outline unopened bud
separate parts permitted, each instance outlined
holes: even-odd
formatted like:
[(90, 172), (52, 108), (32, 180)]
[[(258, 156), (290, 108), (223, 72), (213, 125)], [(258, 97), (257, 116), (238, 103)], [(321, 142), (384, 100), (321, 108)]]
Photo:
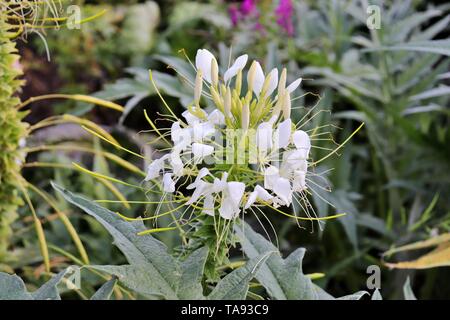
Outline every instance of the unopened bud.
[(291, 114), (291, 103), (290, 94), (288, 90), (284, 90), (284, 97), (282, 106), (283, 116), (285, 119), (289, 119)]
[(242, 69), (240, 69), (237, 74), (236, 79), (235, 85), (235, 89), (237, 92), (239, 96), (241, 94), (242, 82)]
[(218, 84), (218, 72), (219, 72), (218, 68), (218, 64), (216, 59), (214, 57), (211, 62), (211, 82), (214, 87), (216, 87)]
[(287, 72), (286, 68), (283, 68), (282, 72), (281, 73), (278, 85), (278, 97), (280, 97), (286, 86)]
[(231, 117), (231, 110), (232, 100), (231, 91), (229, 88), (226, 92), (225, 96), (224, 107), (224, 113), (226, 117)]
[(256, 70), (257, 66), (257, 62), (255, 61), (253, 61), (250, 67), (247, 75), (248, 91), (251, 92), (252, 92), (253, 88), (253, 86), (255, 78)]
[(201, 106), (199, 104), (202, 92), (203, 82), (202, 75), (202, 71), (199, 69), (197, 72), (196, 79), (195, 79), (194, 98), (194, 102), (197, 107)]
[(247, 130), (249, 127), (250, 117), (250, 113), (249, 106), (248, 104), (244, 104), (242, 109), (241, 118), (241, 125), (242, 129)]

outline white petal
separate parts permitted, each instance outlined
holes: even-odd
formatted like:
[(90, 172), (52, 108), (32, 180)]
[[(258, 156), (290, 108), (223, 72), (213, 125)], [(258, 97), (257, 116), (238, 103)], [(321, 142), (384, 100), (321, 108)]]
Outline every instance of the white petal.
[(293, 186), (293, 190), (297, 192), (300, 192), (306, 189), (306, 172), (298, 170), (294, 172)]
[(207, 145), (199, 143), (193, 143), (192, 146), (192, 152), (194, 156), (197, 160), (202, 159), (207, 156), (211, 155), (214, 151), (214, 147)]
[(196, 188), (200, 183), (203, 178), (210, 173), (208, 169), (204, 167), (205, 168), (200, 169), (200, 170), (197, 175), (195, 181), (187, 186), (186, 189), (188, 189), (188, 190)]
[(244, 207), (244, 209), (247, 209), (256, 201), (257, 197), (257, 191), (253, 191), (250, 195)]
[(274, 197), (268, 192), (268, 191), (261, 187), (262, 186), (257, 185), (255, 188), (255, 190), (257, 193), (258, 198), (264, 201), (267, 201)]
[(198, 201), (199, 198), (204, 195), (206, 190), (209, 188), (211, 188), (211, 184), (204, 181), (200, 181), (198, 185), (194, 191), (190, 199), (186, 203), (186, 205), (190, 205)]
[(238, 72), (244, 68), (246, 64), (248, 59), (248, 55), (246, 54), (244, 54), (237, 58), (231, 67), (225, 72), (224, 77), (224, 81), (226, 82), (230, 79), (234, 77)]
[(209, 193), (205, 195), (203, 209), (203, 213), (208, 214), (206, 215), (214, 216), (214, 198), (212, 194), (210, 193)]
[(254, 77), (252, 85), (253, 90), (256, 96), (259, 96), (261, 92), (265, 79), (264, 73), (260, 64), (256, 60), (255, 65), (256, 65)]
[(264, 174), (264, 188), (271, 190), (273, 189), (276, 182), (279, 177), (279, 169), (273, 166), (269, 166), (269, 167), (265, 169)]
[(292, 167), (294, 166), (298, 166), (302, 165), (307, 158), (307, 154), (306, 150), (302, 149), (294, 149), (287, 152), (283, 155), (283, 159)]
[(212, 59), (216, 59), (212, 53), (205, 49), (198, 49), (195, 61), (196, 65), (196, 68), (201, 70), (202, 71), (203, 79), (210, 83), (211, 81), (211, 65)]
[(302, 82), (302, 78), (298, 78), (298, 79), (291, 83), (286, 89), (289, 93), (291, 93), (296, 90), (301, 83)]
[(273, 190), (276, 195), (283, 201), (285, 205), (290, 205), (290, 204), (292, 200), (292, 194), (291, 185), (288, 179), (280, 177), (281, 178), (278, 178), (274, 186)]
[(172, 173), (165, 173), (163, 177), (163, 190), (166, 192), (174, 192), (175, 190), (175, 183), (172, 179)]
[(260, 152), (264, 152), (272, 148), (272, 144), (273, 134), (272, 124), (268, 122), (263, 122), (258, 126), (256, 134), (256, 141), (259, 153)]
[(204, 122), (202, 123), (198, 123), (194, 125), (192, 129), (193, 131), (193, 141), (201, 143), (205, 139), (212, 136), (216, 133), (216, 130), (213, 124), (209, 122)]
[(221, 125), (225, 124), (225, 118), (221, 111), (216, 109), (208, 115), (208, 120), (211, 124), (216, 125)]
[(286, 148), (289, 144), (289, 142), (291, 134), (291, 130), (292, 124), (290, 119), (285, 120), (279, 124), (275, 137), (275, 139), (277, 139), (278, 144), (278, 148)]
[(162, 157), (162, 158), (154, 160), (148, 167), (147, 172), (147, 174), (144, 180), (147, 181), (155, 178), (159, 176), (160, 171), (162, 170), (164, 165), (164, 161), (165, 157)]
[(182, 115), (186, 120), (189, 125), (193, 125), (198, 123), (202, 120), (201, 119), (192, 114), (189, 110), (187, 110), (183, 112)]
[(299, 130), (298, 130), (294, 132), (292, 137), (293, 139), (293, 141), (297, 149), (305, 149), (309, 151), (311, 147), (311, 144), (310, 139), (308, 135), (305, 131)]
[(266, 93), (266, 97), (270, 96), (274, 91), (277, 87), (278, 83), (278, 71), (275, 67), (274, 70), (273, 68), (269, 74), (270, 76), (270, 82)]
[(235, 217), (236, 213), (237, 212), (235, 211), (239, 212), (239, 208), (236, 209), (236, 208), (229, 204), (230, 200), (228, 196), (222, 198), (221, 206), (219, 209), (219, 213), (222, 218), (227, 219), (231, 219)]
[(174, 122), (171, 127), (171, 139), (174, 143), (174, 147), (179, 150), (185, 150), (191, 143), (191, 129), (193, 128), (181, 128), (179, 122)]
[(245, 184), (241, 182), (237, 182), (233, 181), (228, 183), (228, 192), (230, 196), (230, 198), (234, 206), (239, 206), (241, 200), (243, 196), (245, 189)]
[(250, 195), (244, 208), (244, 209), (248, 209), (257, 199), (261, 199), (263, 201), (268, 201), (272, 199), (273, 197), (268, 191), (261, 187), (262, 186), (257, 185), (254, 190)]
[(170, 157), (169, 161), (172, 168), (173, 172), (176, 176), (182, 176), (183, 174), (183, 169), (184, 165), (180, 157), (179, 152), (178, 150), (174, 150), (170, 155)]
[(228, 174), (227, 172), (223, 172), (222, 174), (222, 178), (220, 180), (216, 178), (214, 179), (213, 186), (213, 192), (222, 192), (227, 186), (227, 182)]

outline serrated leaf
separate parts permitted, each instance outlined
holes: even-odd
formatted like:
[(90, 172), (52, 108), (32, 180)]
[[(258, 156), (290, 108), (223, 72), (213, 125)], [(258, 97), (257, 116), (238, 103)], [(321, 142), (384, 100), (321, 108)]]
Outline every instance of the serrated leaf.
[(114, 277), (108, 281), (101, 286), (94, 294), (91, 298), (90, 300), (110, 300), (111, 295), (113, 291), (114, 287), (117, 282), (117, 279), (118, 278)]
[[(104, 272), (117, 277), (121, 283), (130, 289), (148, 298), (155, 296), (170, 300), (177, 300), (178, 298), (175, 291), (154, 267), (152, 264), (145, 264), (133, 265), (127, 265), (115, 266), (111, 265), (99, 266), (90, 266), (90, 268)], [(171, 268), (167, 265), (167, 269)]]
[[(281, 254), (276, 247), (262, 236), (254, 231), (249, 225), (244, 222), (239, 225), (235, 225), (235, 232), (240, 241), (243, 250), (249, 258), (253, 258), (265, 252), (274, 252), (261, 267), (256, 278), (264, 287), (268, 293), (273, 299), (282, 300), (329, 300), (335, 298), (316, 285), (312, 283), (311, 279), (303, 274), (302, 267), (302, 262), (305, 251), (304, 247), (296, 250), (290, 255), (286, 259), (282, 259)], [(361, 291), (351, 295), (340, 298), (344, 299), (358, 299), (367, 292)]]
[(178, 291), (178, 296), (182, 299), (204, 299), (203, 290), (201, 283), (204, 271), (206, 261), (208, 254), (208, 248), (204, 247), (196, 250), (189, 256), (186, 259), (181, 266), (181, 276), (180, 283)]
[(59, 292), (58, 291), (57, 286), (61, 281), (67, 272), (68, 269), (65, 269), (53, 277), (47, 282), (43, 285), (37, 290), (31, 294), (34, 300), (60, 300)]
[(276, 253), (272, 255), (262, 267), (256, 279), (264, 286), (271, 297), (278, 300), (298, 300), (315, 299), (317, 295), (313, 287), (312, 281), (302, 273), (302, 261), (305, 249), (300, 248), (295, 251), (285, 260), (282, 259), (280, 254), (275, 246), (259, 234), (252, 230), (250, 226), (244, 222), (241, 226), (235, 225), (235, 231), (241, 243), (244, 252), (250, 258), (254, 258), (265, 252), (275, 251)]
[(46, 283), (33, 293), (28, 292), (22, 279), (16, 275), (12, 275), (5, 273), (0, 273), (0, 300), (61, 300), (56, 286), (60, 283), (67, 271), (67, 268), (53, 277)]
[(155, 274), (159, 274), (158, 279), (165, 282), (164, 288), (164, 292), (172, 294), (176, 290), (177, 282), (177, 278), (180, 273), (178, 265), (173, 257), (168, 254), (166, 246), (161, 242), (157, 240), (150, 235), (137, 235), (140, 232), (146, 229), (141, 221), (127, 222), (113, 212), (81, 196), (72, 193), (53, 183), (52, 186), (69, 202), (75, 205), (93, 217), (103, 225), (110, 233), (114, 239), (114, 243), (123, 253), (130, 264), (140, 266), (146, 266), (150, 265)]
[(21, 278), (16, 275), (11, 275), (4, 273), (0, 273), (0, 300), (32, 300), (33, 298), (30, 293), (27, 292), (25, 285)]
[(257, 275), (260, 268), (270, 256), (272, 252), (265, 252), (250, 260), (242, 267), (236, 269), (219, 281), (219, 282), (208, 297), (211, 300), (245, 300), (249, 286), (249, 282)]

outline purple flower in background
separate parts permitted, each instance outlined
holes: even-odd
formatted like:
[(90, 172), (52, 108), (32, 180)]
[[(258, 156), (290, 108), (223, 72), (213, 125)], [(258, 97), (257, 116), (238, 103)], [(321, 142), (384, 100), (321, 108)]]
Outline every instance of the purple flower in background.
[(256, 7), (256, 0), (244, 0), (241, 5), (240, 8), (241, 12), (244, 16), (252, 14), (255, 11)]
[(278, 7), (276, 8), (275, 13), (277, 17), (277, 21), (278, 25), (282, 27), (290, 37), (294, 35), (294, 28), (292, 19), (293, 11), (293, 6), (291, 0), (280, 0), (279, 3)]
[(235, 26), (238, 24), (240, 18), (240, 14), (239, 10), (235, 5), (231, 5), (229, 8), (229, 13), (231, 21), (234, 27)]

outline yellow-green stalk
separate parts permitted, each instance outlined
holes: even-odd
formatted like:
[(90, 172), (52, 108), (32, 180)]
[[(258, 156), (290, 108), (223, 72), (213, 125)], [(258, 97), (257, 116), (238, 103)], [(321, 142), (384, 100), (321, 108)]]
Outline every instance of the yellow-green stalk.
[(11, 234), (11, 225), (17, 217), (17, 207), (22, 204), (18, 189), (21, 166), (24, 156), (23, 152), (20, 149), (20, 143), (26, 134), (27, 123), (22, 122), (25, 113), (17, 110), (16, 106), (20, 104), (20, 101), (16, 94), (23, 82), (17, 78), (22, 74), (19, 65), (19, 58), (15, 44), (11, 39), (14, 35), (9, 24), (5, 13), (0, 10), (0, 261), (4, 259), (9, 245), (9, 241)]

